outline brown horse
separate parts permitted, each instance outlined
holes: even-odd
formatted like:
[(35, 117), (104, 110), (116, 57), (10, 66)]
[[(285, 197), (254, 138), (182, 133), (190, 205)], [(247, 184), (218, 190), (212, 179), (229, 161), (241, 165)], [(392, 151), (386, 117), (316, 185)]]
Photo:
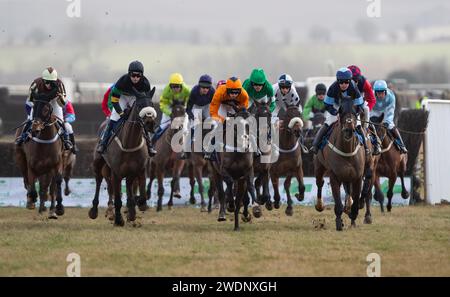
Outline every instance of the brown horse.
[[(199, 192), (201, 200), (201, 212), (212, 212), (212, 201), (213, 197), (215, 206), (218, 202), (218, 198), (215, 190), (215, 186), (214, 181), (210, 173), (212, 171), (208, 169), (209, 184), (208, 195), (209, 201), (207, 209), (206, 204), (204, 197), (203, 172), (204, 168), (208, 167), (209, 162), (203, 157), (203, 152), (197, 151), (196, 144), (202, 145), (204, 136), (211, 130), (209, 129), (205, 129), (201, 128), (202, 133), (201, 138), (195, 139), (191, 144), (191, 152), (187, 161), (190, 184), (191, 189), (190, 194), (190, 203), (195, 205), (196, 201), (194, 193), (195, 185), (195, 181), (197, 181), (198, 185)], [(198, 135), (193, 135), (196, 137)]]
[[(218, 221), (226, 221), (225, 200), (226, 200), (223, 182), (227, 181), (228, 191), (230, 195), (235, 196), (234, 205), (234, 231), (240, 230), (239, 223), (239, 211), (242, 203), (244, 207), (243, 216), (244, 223), (251, 221), (251, 216), (247, 209), (250, 202), (247, 193), (247, 189), (248, 175), (250, 174), (253, 164), (253, 153), (248, 148), (250, 134), (249, 123), (246, 119), (249, 117), (249, 112), (238, 110), (236, 103), (228, 103), (235, 109), (236, 114), (228, 116), (234, 118), (235, 121), (225, 121), (224, 125), (225, 131), (233, 128), (234, 136), (231, 143), (227, 142), (226, 131), (223, 136), (222, 143), (224, 145), (223, 152), (219, 152), (218, 162), (211, 161), (213, 178), (218, 192), (220, 205)], [(217, 143), (221, 139), (215, 139)], [(236, 148), (234, 145), (235, 141), (237, 144)], [(235, 189), (231, 188), (235, 185)]]
[(121, 182), (124, 177), (126, 181), (127, 205), (127, 220), (133, 223), (136, 219), (136, 199), (133, 194), (133, 183), (138, 178), (140, 182), (140, 191), (141, 197), (137, 197), (138, 202), (145, 199), (144, 195), (145, 191), (145, 166), (149, 157), (146, 142), (143, 137), (143, 133), (147, 133), (153, 129), (154, 121), (156, 117), (156, 112), (154, 108), (150, 106), (150, 103), (155, 91), (155, 87), (151, 91), (144, 93), (133, 90), (136, 97), (135, 101), (122, 122), (112, 135), (108, 149), (103, 156), (104, 164), (96, 154), (94, 157), (94, 166), (96, 177), (96, 194), (93, 201), (93, 206), (89, 212), (89, 217), (95, 219), (98, 214), (98, 192), (102, 178), (110, 176), (111, 180), (112, 191), (114, 198), (114, 225), (119, 226), (124, 226), (124, 221), (121, 212), (122, 203), (121, 196)]
[[(21, 146), (15, 146), (15, 159), (22, 173), (24, 181), (24, 186), (27, 191), (27, 209), (34, 209), (38, 194), (35, 187), (36, 180), (39, 180), (39, 193), (40, 203), (39, 212), (40, 214), (46, 210), (45, 203), (48, 200), (49, 188), (53, 188), (53, 193), (56, 193), (56, 198), (57, 204), (55, 209), (55, 195), (50, 195), (51, 200), (51, 204), (48, 218), (55, 219), (64, 214), (64, 207), (62, 203), (62, 195), (61, 191), (62, 177), (62, 168), (63, 162), (62, 157), (63, 145), (58, 132), (56, 116), (52, 115), (52, 107), (48, 99), (42, 97), (42, 100), (35, 100), (34, 103), (32, 124), (31, 128), (32, 140), (25, 143)], [(19, 128), (16, 132), (16, 138), (21, 132)]]
[[(274, 190), (274, 207), (278, 209), (280, 206), (279, 177), (286, 175), (284, 186), (287, 197), (287, 207), (285, 213), (290, 216), (293, 215), (293, 203), (290, 192), (291, 179), (294, 177), (298, 180), (298, 191), (295, 195), (298, 201), (303, 201), (304, 197), (305, 188), (303, 180), (302, 156), (302, 148), (299, 139), (300, 138), (303, 125), (301, 118), (301, 114), (297, 106), (288, 106), (285, 117), (279, 122), (279, 145), (274, 145), (275, 153), (279, 154), (278, 160), (271, 166), (270, 171), (271, 179)], [(270, 211), (272, 207), (270, 199), (265, 205)]]
[(401, 154), (397, 148), (394, 141), (394, 137), (389, 133), (387, 128), (383, 125), (381, 125), (384, 115), (378, 117), (372, 117), (371, 120), (376, 126), (377, 133), (380, 137), (382, 150), (376, 171), (374, 184), (375, 190), (374, 199), (380, 203), (381, 212), (384, 212), (384, 196), (381, 190), (379, 178), (381, 176), (387, 177), (389, 180), (387, 195), (388, 198), (387, 209), (389, 213), (392, 208), (393, 188), (398, 175), (401, 181), (402, 189), (401, 195), (403, 199), (407, 199), (409, 197), (409, 193), (405, 187), (404, 178), (406, 170), (407, 158), (407, 154)]
[[(316, 210), (323, 211), (322, 192), (325, 172), (329, 174), (331, 187), (335, 205), (334, 209), (336, 217), (336, 230), (342, 231), (343, 227), (342, 216), (343, 211), (348, 214), (351, 219), (351, 225), (356, 227), (356, 219), (358, 215), (359, 207), (359, 200), (366, 159), (364, 150), (355, 133), (357, 122), (357, 115), (351, 98), (347, 97), (341, 99), (341, 107), (339, 110), (339, 120), (335, 124), (327, 144), (314, 158), (314, 163), (317, 189), (317, 195)], [(342, 183), (346, 194), (345, 201), (345, 209), (342, 204), (340, 188)]]
[[(166, 170), (172, 170), (172, 176), (170, 198), (168, 202), (168, 208), (171, 209), (173, 205), (173, 197), (181, 198), (179, 182), (180, 176), (186, 161), (178, 158), (171, 145), (173, 136), (181, 134), (184, 126), (188, 124), (184, 103), (180, 101), (175, 100), (172, 104), (171, 122), (171, 127), (165, 130), (161, 136), (156, 142), (155, 146), (158, 153), (152, 158), (148, 167), (149, 182), (147, 188), (147, 199), (150, 199), (151, 195), (151, 186), (154, 179), (157, 178), (158, 182), (158, 192), (157, 211), (162, 211), (162, 201), (164, 193), (164, 187), (163, 183)], [(181, 141), (185, 141), (183, 137)]]

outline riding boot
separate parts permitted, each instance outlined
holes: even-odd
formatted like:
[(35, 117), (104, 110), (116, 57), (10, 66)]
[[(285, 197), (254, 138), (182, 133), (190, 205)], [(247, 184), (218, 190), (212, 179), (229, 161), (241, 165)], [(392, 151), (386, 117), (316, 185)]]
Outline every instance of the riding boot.
[(16, 145), (20, 146), (30, 138), (30, 136), (31, 136), (29, 131), (31, 127), (32, 121), (30, 120), (26, 120), (28, 121), (24, 124), (21, 135), (17, 137), (15, 141)]
[(79, 150), (77, 146), (76, 145), (74, 135), (74, 133), (70, 134), (69, 133), (69, 138), (73, 146), (72, 148), (72, 152), (75, 156), (76, 154)]
[(152, 137), (150, 135), (152, 134), (149, 132), (144, 131), (143, 136), (146, 142), (149, 156), (151, 157), (155, 156), (157, 152), (153, 147)]
[(319, 146), (324, 136), (327, 132), (329, 128), (329, 125), (325, 123), (320, 129), (315, 136), (312, 146), (310, 149), (314, 154), (317, 154), (319, 150)]
[(381, 154), (381, 143), (379, 138), (376, 132), (376, 130), (373, 124), (371, 123), (370, 122), (368, 129), (369, 127), (369, 131), (372, 133), (373, 139), (372, 143), (373, 145), (373, 156)]
[(104, 133), (103, 134), (99, 144), (97, 148), (97, 152), (101, 154), (102, 154), (106, 151), (107, 145), (111, 136), (115, 123), (114, 121), (110, 120), (108, 123)]
[(365, 151), (366, 156), (370, 155), (371, 152), (370, 151), (367, 145), (366, 138), (363, 132), (362, 128), (363, 127), (359, 125), (356, 127), (356, 131), (361, 137)]
[(63, 141), (64, 149), (67, 150), (72, 150), (73, 146), (68, 133), (65, 127), (64, 123), (61, 123), (57, 121), (59, 128), (62, 132), (62, 134), (60, 135)]
[(400, 134), (397, 128), (395, 127), (391, 129), (390, 132), (394, 137), (397, 141), (400, 151), (401, 154), (407, 154), (408, 152)]

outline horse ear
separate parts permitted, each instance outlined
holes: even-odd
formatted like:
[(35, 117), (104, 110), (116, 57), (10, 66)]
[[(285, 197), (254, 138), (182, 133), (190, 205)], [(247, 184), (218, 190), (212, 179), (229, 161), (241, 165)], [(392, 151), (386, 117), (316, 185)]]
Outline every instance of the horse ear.
[(152, 99), (154, 95), (156, 89), (154, 86), (149, 93), (149, 98)]

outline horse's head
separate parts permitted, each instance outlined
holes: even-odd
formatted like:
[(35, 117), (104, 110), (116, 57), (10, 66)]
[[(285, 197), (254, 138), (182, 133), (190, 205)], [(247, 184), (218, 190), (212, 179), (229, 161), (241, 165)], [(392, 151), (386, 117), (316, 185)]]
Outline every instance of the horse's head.
[(132, 107), (135, 108), (136, 112), (139, 116), (139, 118), (147, 131), (153, 131), (153, 130), (157, 116), (156, 110), (154, 108), (152, 103), (152, 99), (155, 92), (155, 86), (150, 91), (144, 92), (138, 92), (133, 86), (133, 92), (135, 93), (136, 99), (135, 106)]
[(270, 110), (270, 102), (266, 101), (267, 102), (261, 102), (261, 103), (255, 100), (253, 104), (255, 105), (255, 116), (257, 123), (258, 135), (260, 135), (260, 133), (264, 133), (269, 134), (270, 129), (271, 119), (272, 116)]
[(287, 132), (292, 134), (296, 136), (296, 137), (300, 137), (303, 125), (303, 122), (301, 118), (301, 114), (298, 107), (296, 105), (292, 105), (287, 107), (286, 114), (283, 120), (284, 130), (285, 128)]
[(186, 114), (186, 110), (185, 106), (184, 101), (174, 99), (171, 106), (172, 111), (171, 116), (172, 119), (179, 117), (184, 117)]
[(51, 104), (50, 104), (48, 100), (34, 100), (33, 112), (32, 117), (32, 126), (31, 130), (33, 135), (38, 134), (51, 122), (52, 118), (53, 109)]
[(385, 126), (383, 125), (382, 124), (384, 117), (384, 113), (383, 113), (379, 116), (372, 116), (370, 119), (371, 122), (375, 124), (375, 127), (377, 134), (381, 141), (383, 141), (387, 134), (387, 130)]
[(353, 132), (356, 130), (357, 113), (353, 104), (353, 101), (351, 97), (345, 97), (341, 99), (341, 106), (339, 110), (339, 116), (340, 124), (342, 131), (344, 135), (344, 139), (347, 141), (351, 140), (353, 136)]

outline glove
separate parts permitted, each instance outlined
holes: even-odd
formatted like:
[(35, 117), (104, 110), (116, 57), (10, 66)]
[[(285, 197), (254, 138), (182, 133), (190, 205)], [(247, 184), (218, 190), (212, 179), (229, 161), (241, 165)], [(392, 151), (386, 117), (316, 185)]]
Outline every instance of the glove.
[(384, 122), (383, 125), (387, 130), (389, 126), (390, 125), (386, 122)]

